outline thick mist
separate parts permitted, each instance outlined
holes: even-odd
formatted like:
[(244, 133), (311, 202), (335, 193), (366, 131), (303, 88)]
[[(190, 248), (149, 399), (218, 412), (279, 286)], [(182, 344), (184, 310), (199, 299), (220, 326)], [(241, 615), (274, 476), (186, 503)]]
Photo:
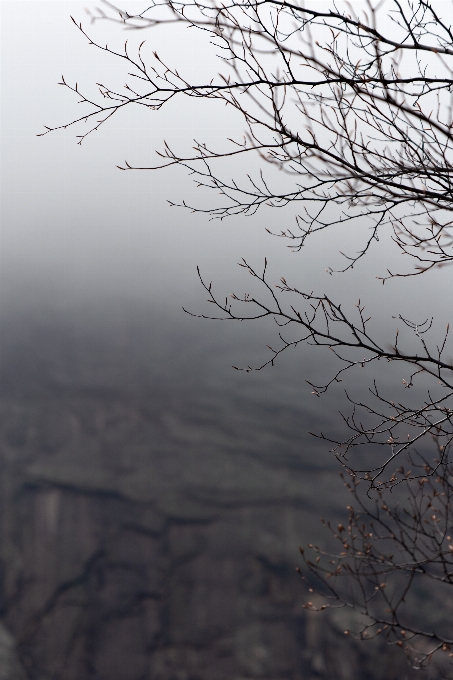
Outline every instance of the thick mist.
[[(204, 320), (190, 315), (214, 313), (197, 276), (196, 266), (221, 299), (232, 292), (261, 294), (239, 263), (242, 257), (259, 270), (267, 257), (270, 282), (278, 284), (282, 276), (297, 289), (325, 293), (351, 311), (360, 299), (377, 338), (390, 346), (401, 323), (397, 315), (420, 322), (430, 316), (441, 338), (451, 309), (452, 270), (445, 269), (420, 277), (378, 281), (388, 270), (409, 268), (386, 233), (348, 273), (328, 275), (348, 263), (343, 256), (360, 251), (370, 232), (366, 221), (312, 236), (300, 252), (292, 252), (286, 241), (266, 233), (295, 223), (294, 209), (262, 209), (254, 216), (209, 221), (208, 215), (170, 206), (168, 201), (205, 207), (223, 199), (199, 188), (181, 168), (121, 172), (116, 165), (155, 165), (166, 140), (176, 151), (187, 152), (195, 139), (220, 148), (243, 133), (243, 120), (220, 104), (192, 99), (173, 101), (159, 112), (129, 107), (77, 145), (84, 123), (37, 137), (46, 126), (64, 126), (85, 112), (76, 95), (57, 84), (62, 77), (94, 96), (98, 82), (121, 88), (128, 73), (124, 63), (90, 46), (71, 21), (70, 14), (100, 41), (120, 50), (127, 38), (132, 52), (145, 37), (144, 55), (153, 52), (201, 81), (217, 73), (215, 49), (187, 29), (131, 32), (107, 22), (91, 23), (83, 2), (2, 1), (2, 204), (0, 254), (0, 494), (2, 501), (0, 528), (0, 657), (4, 622), (33, 678), (108, 678), (112, 680), (238, 677), (281, 677), (324, 677), (318, 650), (327, 649), (337, 679), (339, 658), (358, 667), (343, 677), (375, 678), (376, 652), (348, 652), (343, 632), (351, 623), (340, 617), (314, 621), (303, 607), (307, 594), (294, 568), (300, 563), (299, 544), (329, 542), (319, 518), (342, 521), (349, 496), (339, 479), (340, 466), (319, 433), (335, 439), (346, 436), (342, 413), (352, 411), (345, 394), (367, 401), (374, 378), (387, 399), (421, 401), (424, 385), (405, 390), (406, 369), (381, 362), (356, 370), (318, 399), (309, 385), (326, 383), (339, 367), (331, 350), (304, 345), (284, 353), (273, 367), (248, 373), (231, 367), (258, 366), (270, 358), (268, 345), (279, 346), (278, 327), (271, 319), (254, 323)], [(225, 175), (239, 178), (259, 173), (259, 159), (224, 162)], [(386, 653), (378, 654), (385, 678), (404, 677), (397, 667)], [(271, 182), (286, 181), (265, 169)], [(131, 13), (144, 4), (126, 2)], [(400, 327), (402, 342), (410, 334)]]
[[(88, 93), (95, 92), (97, 81), (121, 87), (128, 71), (120, 61), (90, 46), (71, 21), (71, 14), (99, 39), (120, 48), (127, 37), (132, 50), (143, 38), (165, 58), (202, 78), (212, 71), (215, 49), (194, 40), (186, 29), (170, 45), (164, 30), (126, 35), (119, 25), (100, 22), (90, 26), (90, 19), (79, 2), (3, 2), (2, 15), (2, 146), (2, 257), (3, 295), (8, 299), (28, 294), (37, 287), (59, 297), (59, 304), (115, 298), (153, 300), (175, 311), (183, 305), (194, 307), (204, 298), (195, 274), (196, 265), (225, 293), (247, 286), (235, 263), (244, 257), (258, 267), (267, 255), (276, 283), (282, 275), (299, 287), (324, 291), (356, 301), (357, 294), (384, 319), (410, 306), (410, 299), (417, 298), (417, 313), (435, 313), (442, 304), (436, 294), (437, 276), (422, 281), (388, 282), (385, 288), (374, 277), (385, 274), (387, 266), (403, 266), (389, 239), (373, 245), (367, 257), (350, 273), (328, 277), (326, 267), (340, 268), (346, 262), (338, 252), (355, 253), (366, 239), (368, 226), (362, 225), (317, 236), (299, 253), (292, 253), (285, 242), (266, 233), (265, 227), (278, 232), (280, 224), (294, 222), (294, 209), (263, 209), (256, 216), (232, 218), (221, 222), (168, 205), (167, 199), (202, 206), (211, 205), (217, 198), (198, 189), (182, 169), (122, 172), (116, 168), (126, 160), (138, 166), (157, 163), (156, 149), (162, 149), (165, 139), (175, 148), (188, 150), (194, 138), (223, 146), (225, 137), (239, 137), (243, 129), (242, 121), (223, 106), (187, 98), (181, 105), (174, 103), (157, 112), (128, 109), (77, 145), (77, 137), (84, 128), (69, 128), (38, 138), (46, 125), (64, 124), (83, 114), (83, 105), (77, 103), (77, 96), (57, 85), (62, 75)], [(235, 177), (258, 171), (258, 163), (226, 165), (226, 172)]]
[[(255, 366), (269, 358), (268, 344), (278, 346), (277, 328), (272, 322), (248, 324), (209, 321), (193, 318), (183, 312), (213, 313), (196, 274), (197, 265), (219, 295), (249, 292), (250, 278), (236, 263), (243, 257), (258, 269), (268, 257), (270, 279), (277, 283), (282, 275), (298, 289), (326, 293), (350, 308), (362, 299), (378, 337), (392, 343), (400, 314), (419, 322), (434, 315), (438, 329), (443, 329), (448, 316), (443, 291), (452, 274), (445, 270), (422, 277), (388, 281), (384, 287), (376, 277), (385, 275), (387, 268), (406, 268), (388, 233), (371, 247), (367, 255), (346, 273), (329, 275), (325, 269), (345, 267), (344, 255), (359, 251), (367, 237), (369, 225), (365, 223), (313, 235), (301, 252), (292, 252), (286, 241), (267, 234), (266, 228), (278, 232), (282, 223), (294, 223), (294, 209), (262, 209), (254, 216), (209, 221), (207, 215), (168, 205), (168, 200), (204, 207), (218, 200), (211, 193), (197, 187), (181, 167), (155, 171), (122, 171), (116, 168), (126, 160), (135, 165), (152, 165), (160, 160), (155, 152), (166, 142), (179, 150), (188, 150), (194, 138), (222, 148), (227, 137), (241, 137), (243, 120), (219, 104), (190, 99), (165, 106), (160, 112), (129, 108), (78, 144), (84, 124), (39, 137), (45, 126), (65, 125), (84, 113), (76, 95), (57, 84), (61, 78), (94, 95), (98, 82), (121, 87), (128, 72), (123, 63), (89, 45), (70, 19), (71, 15), (99, 40), (121, 49), (126, 37), (131, 51), (146, 37), (145, 55), (156, 49), (161, 57), (201, 79), (211, 74), (217, 51), (185, 29), (173, 32), (170, 44), (165, 26), (157, 31), (133, 33), (108, 22), (90, 23), (90, 17), (80, 3), (36, 2), (5, 2), (2, 6), (2, 168), (1, 298), (4, 342), (12, 343), (16, 322), (26, 335), (27, 324), (87, 326), (107, 342), (114, 342), (120, 328), (142, 323), (153, 342), (165, 344), (168, 337), (177, 338), (180, 372), (189, 371), (196, 383), (198, 373), (215, 383), (227, 380), (236, 390), (273, 389), (277, 405), (277, 384), (285, 385), (291, 401), (309, 412), (317, 411), (331, 421), (343, 402), (343, 384), (335, 386), (322, 400), (315, 400), (306, 381), (320, 384), (329, 378), (336, 364), (330, 352), (304, 346), (281, 357), (276, 367), (252, 375), (233, 371), (230, 366)], [(358, 394), (376, 377), (396, 394), (402, 389), (400, 372), (383, 372), (357, 372), (347, 386)], [(224, 164), (225, 172), (240, 178), (259, 171), (259, 163), (251, 158), (250, 167), (232, 160)]]
[[(258, 269), (268, 257), (270, 278), (277, 284), (281, 275), (300, 289), (324, 293), (352, 308), (359, 297), (372, 317), (377, 337), (392, 342), (400, 314), (419, 322), (432, 315), (441, 330), (448, 314), (442, 292), (452, 275), (445, 270), (422, 277), (387, 281), (385, 286), (375, 277), (385, 275), (387, 269), (407, 268), (387, 233), (353, 269), (343, 274), (327, 275), (326, 268), (343, 268), (346, 262), (340, 251), (353, 254), (363, 246), (369, 227), (366, 223), (314, 235), (301, 252), (292, 252), (285, 241), (269, 235), (264, 229), (278, 232), (282, 223), (294, 223), (294, 209), (262, 209), (254, 216), (210, 221), (206, 215), (168, 205), (168, 200), (205, 207), (218, 199), (197, 187), (181, 168), (123, 172), (116, 167), (126, 160), (135, 165), (153, 165), (165, 140), (177, 150), (188, 150), (194, 138), (222, 147), (227, 137), (241, 137), (243, 121), (223, 106), (194, 99), (172, 103), (157, 112), (128, 109), (77, 144), (83, 125), (37, 137), (45, 127), (65, 124), (84, 113), (76, 95), (58, 85), (61, 75), (87, 93), (95, 93), (97, 82), (121, 87), (127, 74), (123, 63), (89, 45), (70, 19), (70, 14), (99, 40), (120, 49), (126, 37), (131, 51), (146, 37), (148, 54), (157, 49), (160, 56), (202, 79), (211, 73), (217, 52), (185, 29), (173, 34), (170, 44), (166, 29), (136, 34), (104, 21), (90, 25), (90, 17), (79, 2), (3, 2), (2, 7), (2, 184), (1, 297), (4, 336), (12, 340), (13, 316), (24, 333), (28, 323), (68, 323), (80, 328), (87, 324), (110, 343), (135, 313), (158, 343), (169, 336), (178, 338), (180, 371), (209, 376), (213, 383), (226, 380), (240, 390), (276, 385), (286, 385), (292, 401), (311, 412), (317, 409), (331, 419), (342, 402), (343, 385), (338, 385), (322, 400), (314, 399), (306, 380), (319, 384), (330, 376), (335, 364), (329, 351), (303, 347), (282, 357), (275, 368), (249, 375), (231, 370), (231, 366), (257, 365), (269, 357), (266, 344), (278, 345), (277, 328), (271, 323), (206, 322), (183, 313), (182, 306), (194, 313), (213, 313), (196, 274), (196, 266), (219, 294), (249, 292), (250, 278), (236, 263), (243, 257)], [(360, 391), (374, 376), (396, 391), (402, 389), (400, 373), (364, 373), (354, 375), (350, 387)], [(225, 163), (225, 172), (238, 177), (259, 171), (259, 163), (251, 159), (249, 168), (243, 161)]]

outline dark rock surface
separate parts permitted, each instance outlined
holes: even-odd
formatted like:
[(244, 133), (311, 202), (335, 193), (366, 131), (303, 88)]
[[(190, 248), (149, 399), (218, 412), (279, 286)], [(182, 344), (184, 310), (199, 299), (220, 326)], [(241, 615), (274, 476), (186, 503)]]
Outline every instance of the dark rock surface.
[[(181, 343), (176, 326), (167, 322), (167, 335), (160, 329), (165, 320), (156, 318), (143, 325), (130, 316), (97, 324), (82, 317), (51, 319), (42, 314), (5, 315), (2, 334), (1, 450), (2, 477), (1, 551), (3, 619), (14, 636), (29, 678), (36, 680), (240, 680), (262, 678), (273, 680), (331, 679), (369, 680), (413, 678), (412, 672), (398, 653), (357, 644), (343, 637), (344, 619), (305, 613), (306, 591), (296, 571), (299, 544), (320, 539), (320, 515), (335, 516), (346, 502), (335, 469), (317, 441), (308, 439), (305, 432), (323, 422), (312, 405), (297, 403), (284, 375), (244, 387), (221, 368), (212, 373), (212, 357), (203, 362), (203, 338)], [(220, 337), (218, 355), (229, 350)]]
[(26, 680), (27, 676), (24, 668), (19, 660), (14, 639), (4, 625), (0, 622), (0, 680)]

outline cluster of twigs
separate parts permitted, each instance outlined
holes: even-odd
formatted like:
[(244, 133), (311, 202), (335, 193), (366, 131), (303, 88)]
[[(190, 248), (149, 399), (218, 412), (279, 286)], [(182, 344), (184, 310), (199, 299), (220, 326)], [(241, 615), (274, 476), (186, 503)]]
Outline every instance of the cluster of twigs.
[[(178, 97), (223, 101), (242, 115), (247, 129), (243, 139), (232, 141), (230, 150), (217, 150), (195, 140), (194, 153), (184, 158), (166, 144), (154, 168), (180, 165), (190, 170), (198, 184), (223, 195), (225, 202), (210, 209), (191, 205), (186, 207), (220, 218), (239, 214), (252, 215), (263, 206), (302, 205), (295, 228), (285, 228), (279, 235), (289, 238), (293, 248), (301, 248), (310, 233), (352, 221), (368, 231), (357, 253), (348, 256), (347, 269), (365, 254), (385, 223), (391, 225), (398, 248), (416, 259), (415, 273), (452, 262), (452, 141), (453, 33), (447, 21), (438, 15), (431, 2), (385, 2), (376, 10), (369, 1), (363, 14), (356, 14), (352, 6), (328, 9), (277, 0), (217, 2), (153, 1), (142, 14), (133, 15), (105, 3), (111, 13), (99, 12), (93, 19), (112, 19), (133, 30), (180, 23), (205, 33), (217, 50), (222, 71), (201, 84), (183, 75), (183, 67), (172, 65), (155, 53), (149, 65), (143, 55), (144, 41), (133, 56), (127, 42), (120, 51), (96, 42), (79, 23), (78, 28), (92, 44), (132, 68), (124, 88), (118, 89), (99, 83), (99, 98), (86, 97), (77, 84), (71, 85), (62, 77), (61, 84), (75, 93), (89, 110), (60, 128), (84, 122), (89, 126), (79, 136), (79, 144), (126, 106), (136, 105), (156, 111)], [(271, 176), (225, 178), (215, 161), (257, 152), (263, 161), (287, 173), (287, 189), (273, 189)], [(138, 169), (126, 161), (122, 169)], [(45, 134), (59, 128), (46, 128)]]
[[(407, 479), (404, 487), (407, 497), (391, 503), (383, 488), (376, 490), (372, 497), (360, 493), (360, 482), (356, 478), (345, 482), (353, 498), (353, 505), (348, 506), (348, 520), (345, 526), (341, 523), (334, 527), (326, 523), (340, 547), (338, 551), (325, 550), (313, 545), (301, 552), (312, 584), (311, 593), (318, 589), (315, 584), (321, 584), (322, 594), (328, 603), (318, 607), (323, 609), (329, 606), (351, 609), (362, 617), (356, 621), (354, 630), (345, 630), (346, 635), (352, 634), (364, 640), (384, 635), (390, 644), (405, 648), (418, 668), (425, 666), (437, 652), (441, 652), (449, 662), (453, 656), (453, 639), (451, 633), (449, 610), (453, 603), (453, 513), (453, 468), (448, 456), (444, 453), (434, 462), (419, 454), (408, 454), (409, 469), (400, 466), (399, 473)], [(317, 608), (311, 601), (305, 605), (310, 610)], [(418, 478), (414, 480), (414, 469)]]
[[(212, 285), (205, 282), (198, 271), (201, 282), (217, 312), (215, 316), (199, 315), (203, 318), (248, 321), (271, 317), (279, 327), (280, 346), (275, 349), (268, 345), (271, 357), (259, 366), (240, 369), (247, 371), (260, 370), (274, 363), (280, 355), (290, 349), (305, 343), (332, 350), (341, 365), (328, 382), (322, 385), (310, 384), (316, 396), (320, 396), (333, 384), (344, 380), (346, 372), (378, 362), (398, 362), (408, 366), (411, 372), (404, 381), (406, 388), (412, 387), (417, 376), (422, 375), (434, 379), (443, 390), (439, 396), (429, 395), (422, 405), (392, 401), (381, 394), (375, 382), (370, 391), (373, 398), (366, 403), (349, 400), (353, 406), (353, 412), (343, 418), (351, 434), (344, 440), (328, 439), (334, 446), (333, 450), (342, 463), (353, 476), (367, 481), (371, 488), (396, 485), (404, 478), (394, 468), (395, 461), (416, 444), (428, 445), (434, 435), (441, 452), (446, 451), (453, 439), (453, 365), (443, 357), (449, 333), (448, 326), (440, 345), (431, 346), (425, 336), (431, 328), (431, 323), (415, 324), (400, 316), (400, 321), (410, 330), (418, 342), (415, 351), (405, 350), (396, 334), (393, 345), (388, 347), (377, 340), (369, 329), (370, 317), (366, 318), (365, 309), (359, 299), (354, 314), (347, 315), (342, 306), (326, 295), (320, 296), (291, 287), (283, 277), (279, 286), (271, 286), (266, 279), (266, 261), (263, 272), (258, 273), (245, 260), (240, 264), (264, 289), (263, 295), (258, 298), (248, 294), (240, 297), (233, 293), (222, 302), (214, 295)], [(365, 445), (387, 449), (388, 454), (371, 469), (359, 469), (348, 462), (348, 455), (358, 448), (362, 450)], [(294, 339), (285, 339), (285, 333), (291, 326), (302, 332)], [(286, 305), (281, 294), (292, 295), (291, 303)], [(236, 302), (247, 306), (242, 313), (235, 307)], [(368, 424), (364, 425), (363, 414), (368, 417)]]

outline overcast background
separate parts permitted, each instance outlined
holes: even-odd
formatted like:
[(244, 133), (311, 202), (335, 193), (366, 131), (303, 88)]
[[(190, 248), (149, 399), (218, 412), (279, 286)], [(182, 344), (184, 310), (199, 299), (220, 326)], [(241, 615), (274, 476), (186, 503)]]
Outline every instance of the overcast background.
[[(195, 312), (204, 311), (205, 296), (196, 275), (196, 265), (221, 294), (246, 291), (250, 279), (235, 264), (243, 257), (259, 268), (267, 255), (271, 274), (276, 283), (282, 274), (297, 287), (330, 294), (354, 304), (359, 296), (369, 309), (378, 332), (391, 338), (398, 312), (418, 321), (434, 313), (441, 328), (445, 322), (445, 284), (452, 281), (448, 271), (421, 278), (388, 282), (384, 288), (376, 278), (401, 259), (388, 238), (383, 238), (351, 273), (330, 277), (325, 270), (342, 266), (340, 251), (355, 252), (366, 235), (366, 226), (355, 230), (337, 230), (311, 240), (301, 253), (292, 253), (285, 242), (266, 233), (265, 226), (279, 231), (282, 222), (293, 224), (292, 209), (262, 211), (254, 217), (237, 217), (221, 222), (168, 205), (166, 199), (202, 203), (206, 199), (181, 169), (154, 172), (122, 172), (115, 167), (126, 159), (136, 165), (155, 163), (155, 149), (162, 148), (164, 138), (178, 149), (188, 149), (194, 137), (211, 143), (242, 133), (242, 121), (220, 105), (187, 99), (178, 100), (156, 113), (128, 109), (77, 146), (75, 127), (38, 138), (44, 127), (66, 123), (81, 113), (75, 96), (57, 84), (62, 75), (88, 93), (94, 93), (98, 82), (121, 86), (127, 71), (122, 64), (88, 44), (69, 19), (71, 14), (99, 39), (119, 48), (125, 37), (121, 27), (101, 21), (92, 27), (83, 2), (38, 2), (2, 2), (2, 190), (1, 291), (3, 310), (22, 309), (36, 316), (45, 308), (55, 315), (70, 316), (76, 308), (89, 308), (101, 327), (113, 313), (134, 305), (155, 321), (154, 335), (176, 334), (188, 346), (204, 341), (200, 362), (208, 362), (211, 348), (217, 359), (209, 365), (209, 371), (224, 370), (233, 363), (244, 366), (266, 356), (266, 344), (275, 342), (275, 329), (256, 326), (247, 329), (192, 319), (181, 311), (183, 306)], [(213, 49), (185, 30), (170, 34), (166, 28), (128, 36), (132, 45), (146, 37), (150, 49), (199, 78), (217, 74)], [(326, 369), (326, 357), (303, 350), (282, 361), (279, 381), (292, 380), (294, 399), (313, 399), (303, 379), (314, 379)], [(231, 380), (240, 385), (249, 377), (231, 370)], [(247, 171), (243, 161), (229, 170), (239, 176)], [(269, 382), (277, 377), (262, 374), (249, 380)], [(228, 338), (228, 351), (219, 352), (219, 338)], [(126, 3), (130, 12), (144, 4)]]

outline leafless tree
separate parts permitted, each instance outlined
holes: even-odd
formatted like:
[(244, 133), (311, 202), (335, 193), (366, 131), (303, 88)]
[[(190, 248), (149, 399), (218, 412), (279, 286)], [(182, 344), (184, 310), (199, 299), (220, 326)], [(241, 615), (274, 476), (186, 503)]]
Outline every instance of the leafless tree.
[(340, 545), (338, 550), (324, 550), (311, 544), (301, 551), (308, 573), (303, 574), (310, 584), (310, 592), (323, 593), (323, 602), (306, 602), (308, 611), (337, 607), (353, 610), (358, 616), (353, 624), (353, 630), (345, 629), (345, 635), (352, 634), (363, 640), (384, 636), (390, 644), (403, 648), (416, 668), (424, 668), (436, 655), (439, 677), (451, 677), (451, 661), (453, 654), (451, 619), (453, 572), (453, 467), (445, 455), (429, 462), (424, 456), (412, 453), (407, 456), (410, 467), (401, 466), (397, 472), (406, 478), (403, 488), (406, 493), (396, 500), (382, 487), (372, 495), (361, 493), (360, 482), (357, 478), (348, 479), (345, 483), (353, 497), (352, 505), (348, 505), (348, 522), (334, 527), (325, 522)]
[[(172, 65), (155, 53), (151, 62), (144, 55), (144, 42), (133, 54), (127, 42), (121, 51), (96, 42), (81, 24), (76, 25), (90, 43), (127, 67), (130, 77), (121, 91), (100, 83), (98, 98), (86, 96), (78, 85), (62, 80), (61, 85), (75, 93), (84, 109), (79, 117), (42, 133), (81, 126), (79, 145), (125, 107), (140, 106), (155, 111), (185, 97), (224, 102), (244, 118), (245, 136), (217, 149), (195, 139), (193, 152), (185, 157), (166, 144), (156, 164), (140, 169), (126, 161), (120, 168), (125, 171), (183, 166), (199, 185), (223, 197), (212, 208), (182, 203), (185, 207), (222, 220), (234, 215), (253, 215), (267, 207), (282, 208), (294, 204), (295, 224), (277, 234), (297, 251), (318, 232), (351, 224), (363, 241), (357, 253), (346, 256), (344, 272), (366, 256), (381, 233), (390, 232), (393, 242), (412, 266), (400, 271), (389, 270), (383, 280), (424, 275), (453, 262), (453, 117), (453, 33), (449, 23), (452, 2), (438, 4), (429, 0), (386, 0), (358, 5), (274, 0), (189, 1), (154, 0), (140, 13), (133, 15), (106, 2), (92, 17), (92, 21), (107, 20), (132, 31), (186, 25), (217, 47), (218, 60), (209, 79), (202, 83), (184, 74), (184, 65)], [(428, 582), (434, 592), (453, 583), (452, 504), (453, 480), (449, 455), (453, 434), (453, 364), (448, 324), (439, 339), (431, 318), (421, 323), (400, 315), (403, 340), (397, 334), (390, 343), (380, 340), (361, 301), (349, 311), (330, 296), (298, 288), (283, 278), (275, 287), (266, 274), (243, 260), (242, 265), (261, 288), (262, 295), (231, 296), (224, 301), (198, 273), (215, 311), (211, 318), (234, 320), (274, 319), (280, 327), (280, 342), (264, 364), (244, 370), (261, 370), (289, 349), (306, 343), (331, 349), (339, 359), (339, 368), (326, 384), (311, 386), (317, 397), (356, 368), (376, 363), (407, 366), (410, 376), (404, 381), (409, 397), (403, 402), (385, 394), (375, 382), (366, 401), (351, 400), (351, 413), (343, 418), (348, 434), (330, 441), (347, 474), (354, 501), (347, 526), (334, 531), (342, 546), (339, 555), (319, 552), (315, 560), (305, 557), (308, 568), (322, 578), (324, 590), (339, 604), (362, 612), (369, 621), (358, 634), (364, 637), (380, 631), (393, 643), (413, 651), (421, 666), (439, 649), (449, 652), (453, 639), (443, 623), (434, 622), (431, 628), (417, 627), (404, 604)], [(227, 158), (257, 155), (268, 170), (228, 180), (223, 169)], [(416, 383), (427, 387), (425, 396), (414, 405), (410, 389)], [(272, 169), (281, 170), (286, 182), (277, 181)], [(368, 449), (371, 453), (368, 465), (360, 462)], [(410, 501), (399, 504), (406, 489)], [(352, 588), (342, 587), (344, 573)], [(286, 335), (293, 327), (300, 335)]]

